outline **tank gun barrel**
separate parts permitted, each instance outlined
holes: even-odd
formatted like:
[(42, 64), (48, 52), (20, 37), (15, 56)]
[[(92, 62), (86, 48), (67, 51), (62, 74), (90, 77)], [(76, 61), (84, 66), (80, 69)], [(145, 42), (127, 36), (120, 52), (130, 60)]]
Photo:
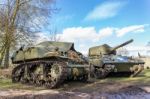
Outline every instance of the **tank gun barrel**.
[(117, 49), (126, 45), (133, 42), (133, 39), (131, 39), (117, 46), (112, 48), (112, 52), (113, 51)]

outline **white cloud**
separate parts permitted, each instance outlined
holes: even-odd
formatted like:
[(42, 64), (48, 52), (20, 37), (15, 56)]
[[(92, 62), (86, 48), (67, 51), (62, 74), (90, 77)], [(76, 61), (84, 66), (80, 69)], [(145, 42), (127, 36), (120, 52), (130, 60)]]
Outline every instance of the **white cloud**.
[(40, 32), (35, 34), (35, 39), (34, 40), (36, 41), (33, 41), (37, 44), (44, 41), (48, 41), (50, 39), (48, 35), (47, 37), (47, 33)]
[(82, 41), (87, 42), (85, 41), (90, 41), (94, 42), (100, 40), (101, 38), (110, 36), (113, 32), (113, 28), (108, 27), (103, 29), (99, 30), (99, 32), (96, 31), (94, 27), (71, 27), (73, 28), (68, 28), (63, 30), (62, 34), (58, 34), (58, 36), (60, 36), (62, 41), (71, 41), (73, 42), (78, 41)]
[(115, 35), (118, 37), (121, 37), (125, 35), (125, 34), (132, 33), (138, 33), (143, 32), (145, 31), (145, 27), (150, 26), (147, 24), (143, 24), (145, 25), (135, 25), (127, 26), (122, 28), (110, 27), (103, 28), (98, 30), (98, 31), (93, 27), (73, 27), (64, 29), (61, 34), (56, 35), (61, 38), (62, 41), (72, 41), (70, 42), (80, 41), (80, 42), (82, 41), (87, 42), (85, 41), (90, 41), (95, 42), (100, 40), (100, 39), (108, 37), (114, 34)]
[(103, 19), (110, 18), (116, 16), (121, 9), (125, 4), (125, 2), (107, 2), (103, 3), (97, 6), (90, 12), (89, 12), (85, 18), (85, 20), (94, 20)]
[[(108, 37), (112, 35), (114, 29), (110, 27), (104, 28), (98, 31), (95, 31), (97, 30), (93, 27), (74, 27), (70, 28), (67, 28), (63, 30), (62, 34), (58, 34), (59, 38), (60, 36), (61, 41), (75, 42), (76, 50), (78, 50), (84, 54), (86, 57), (88, 54), (88, 50), (91, 45), (92, 47), (94, 43), (97, 42), (103, 38), (104, 38)], [(89, 43), (91, 44), (88, 44)]]
[(112, 35), (113, 31), (114, 33), (114, 28), (106, 27), (108, 28), (104, 28), (100, 30), (99, 31), (99, 38), (102, 38), (107, 37), (111, 35)]
[[(145, 27), (150, 26), (147, 24), (143, 24), (145, 25), (134, 25), (128, 26), (121, 28), (112, 27), (108, 27), (97, 30), (96, 31), (95, 27), (73, 27), (64, 29), (61, 34), (57, 34), (56, 37), (61, 37), (59, 38), (63, 41), (76, 42), (78, 41), (83, 42), (89, 41), (90, 42), (95, 42), (101, 40), (103, 38), (109, 37), (110, 36), (114, 34), (115, 35), (118, 37), (121, 37), (129, 33), (138, 33), (143, 32), (145, 31)], [(37, 43), (43, 41), (50, 40), (51, 35), (50, 35), (47, 33), (42, 32), (42, 33), (40, 32), (38, 33), (36, 33), (36, 41)]]
[(61, 37), (63, 41), (72, 41), (73, 42), (77, 40), (83, 40), (81, 39), (87, 40), (91, 38), (89, 37), (94, 37), (96, 35), (96, 31), (95, 31), (94, 27), (85, 27), (87, 28), (79, 27), (70, 27), (72, 28), (67, 28), (63, 30), (62, 34), (60, 34), (60, 38)]
[(149, 25), (147, 24), (143, 24), (145, 25), (135, 25), (124, 27), (125, 28), (116, 29), (116, 33), (117, 37), (121, 37), (128, 33), (137, 33), (144, 32), (144, 28)]

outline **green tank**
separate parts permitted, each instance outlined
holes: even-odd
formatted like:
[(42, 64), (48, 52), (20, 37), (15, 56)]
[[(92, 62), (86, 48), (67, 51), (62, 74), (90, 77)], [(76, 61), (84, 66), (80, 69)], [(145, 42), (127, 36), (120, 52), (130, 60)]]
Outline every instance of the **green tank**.
[(88, 79), (89, 70), (89, 66), (87, 61), (81, 53), (76, 51), (74, 48), (74, 43), (65, 42), (61, 42), (45, 41), (47, 42), (42, 42), (34, 46), (29, 47), (25, 48), (22, 47), (13, 54), (12, 59), (12, 63), (16, 65), (12, 72), (12, 82), (20, 82), (24, 84), (30, 84), (40, 86), (44, 86), (48, 88), (56, 88), (66, 80), (70, 80), (71, 79), (85, 81)]
[(140, 73), (144, 68), (144, 62), (138, 59), (137, 59), (130, 57), (119, 55), (116, 54), (116, 50), (119, 48), (124, 46), (134, 41), (133, 40), (132, 38), (131, 40), (130, 40), (119, 45), (115, 47), (110, 47), (110, 46), (106, 44), (98, 46), (92, 47), (89, 49), (89, 61), (91, 70), (91, 74), (93, 77), (100, 78), (105, 78), (107, 75), (112, 74), (118, 74), (131, 76), (133, 77)]

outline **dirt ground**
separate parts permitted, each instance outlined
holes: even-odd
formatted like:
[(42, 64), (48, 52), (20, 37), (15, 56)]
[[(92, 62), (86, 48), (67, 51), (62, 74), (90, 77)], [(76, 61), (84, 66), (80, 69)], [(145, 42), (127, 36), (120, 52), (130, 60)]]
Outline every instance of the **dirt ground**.
[(51, 90), (44, 89), (36, 90), (31, 90), (13, 89), (1, 89), (0, 92), (0, 99), (150, 99), (150, 86), (146, 85), (135, 85), (134, 83), (130, 83), (126, 82), (125, 83), (113, 82), (106, 83), (98, 80), (93, 82), (93, 80), (90, 82), (84, 83), (76, 81), (71, 81), (62, 85), (60, 88)]
[[(37, 87), (28, 85), (16, 84), (11, 83), (11, 80), (8, 76), (8, 78), (1, 76), (0, 77), (0, 99), (150, 99), (150, 69), (144, 71), (137, 77), (133, 78), (125, 77), (109, 77), (105, 79), (89, 79), (89, 81), (85, 83), (77, 81), (67, 81), (62, 84), (59, 88), (55, 89), (46, 89), (43, 87)], [(7, 70), (3, 73), (6, 73), (5, 76), (7, 73), (5, 72), (9, 70)]]

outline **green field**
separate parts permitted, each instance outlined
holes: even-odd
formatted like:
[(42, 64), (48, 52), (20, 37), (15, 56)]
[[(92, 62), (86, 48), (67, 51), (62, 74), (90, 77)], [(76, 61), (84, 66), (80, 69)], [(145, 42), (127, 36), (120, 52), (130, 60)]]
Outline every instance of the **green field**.
[[(113, 83), (128, 83), (138, 85), (150, 85), (150, 69), (146, 69), (148, 70), (145, 70), (136, 77), (132, 78), (128, 77), (111, 77), (104, 79), (100, 80), (100, 79), (95, 81), (95, 83), (104, 83), (108, 84), (107, 83), (109, 84), (110, 82)], [(19, 83), (15, 83), (15, 84), (11, 82), (11, 79), (9, 78), (0, 77), (0, 90), (7, 89), (16, 89), (31, 90), (42, 90), (45, 88), (41, 87), (37, 87), (28, 85), (24, 85)], [(68, 87), (72, 87), (75, 85), (70, 86), (70, 83), (73, 83), (70, 81), (68, 85)], [(79, 82), (78, 83), (79, 85), (74, 86), (76, 87), (80, 86)], [(61, 89), (64, 89), (62, 86)], [(84, 85), (86, 86), (86, 85), (85, 83)], [(88, 85), (90, 84), (87, 84), (87, 86)]]

